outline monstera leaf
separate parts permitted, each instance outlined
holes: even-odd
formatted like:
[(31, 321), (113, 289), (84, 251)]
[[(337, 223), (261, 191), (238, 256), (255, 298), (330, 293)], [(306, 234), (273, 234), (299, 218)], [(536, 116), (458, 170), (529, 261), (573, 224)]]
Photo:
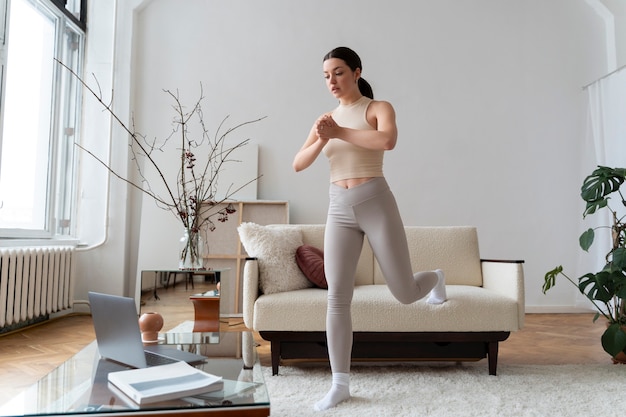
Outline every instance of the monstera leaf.
[(582, 234), (579, 239), (579, 243), (581, 248), (586, 251), (588, 251), (588, 250), (593, 243), (595, 236), (595, 231), (591, 228), (590, 228)]
[(614, 290), (615, 287), (613, 283), (611, 273), (607, 271), (602, 271), (596, 274), (589, 273), (579, 278), (579, 285), (578, 285), (580, 292), (586, 295), (590, 300), (597, 300), (607, 304), (611, 300), (615, 293)]
[(612, 323), (603, 334), (601, 338), (601, 342), (603, 347), (605, 351), (613, 356), (615, 356), (626, 349), (626, 334), (619, 323)]
[(596, 170), (584, 180), (581, 190), (581, 197), (587, 202), (585, 210), (583, 215), (593, 214), (599, 209), (607, 205), (608, 199), (606, 196), (618, 190), (622, 184), (626, 179), (626, 168), (614, 168), (599, 166)]

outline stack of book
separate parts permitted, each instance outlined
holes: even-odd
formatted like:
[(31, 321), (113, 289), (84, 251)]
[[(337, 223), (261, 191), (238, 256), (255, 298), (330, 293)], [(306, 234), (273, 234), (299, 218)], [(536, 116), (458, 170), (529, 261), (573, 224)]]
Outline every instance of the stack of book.
[(170, 364), (108, 373), (108, 382), (139, 405), (181, 398), (219, 390), (223, 388), (223, 378), (202, 371), (184, 362)]

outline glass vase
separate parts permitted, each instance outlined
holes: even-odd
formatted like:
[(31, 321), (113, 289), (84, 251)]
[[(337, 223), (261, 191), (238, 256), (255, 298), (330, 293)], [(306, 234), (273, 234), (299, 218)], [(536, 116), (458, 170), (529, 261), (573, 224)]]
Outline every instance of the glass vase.
[(180, 240), (179, 247), (179, 270), (205, 270), (203, 257), (204, 253), (204, 245), (199, 232), (189, 232), (186, 228), (183, 235)]

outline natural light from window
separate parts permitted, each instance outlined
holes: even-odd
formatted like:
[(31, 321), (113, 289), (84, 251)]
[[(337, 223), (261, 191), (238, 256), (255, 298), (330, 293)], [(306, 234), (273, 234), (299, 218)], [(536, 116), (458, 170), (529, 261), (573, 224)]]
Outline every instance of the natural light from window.
[(4, 116), (2, 138), (2, 155), (0, 163), (0, 227), (22, 229), (47, 229), (47, 197), (48, 181), (51, 124), (52, 118), (50, 112), (53, 86), (52, 69), (54, 52), (55, 26), (53, 18), (47, 16), (26, 0), (12, 0), (8, 36), (10, 46), (8, 50)]

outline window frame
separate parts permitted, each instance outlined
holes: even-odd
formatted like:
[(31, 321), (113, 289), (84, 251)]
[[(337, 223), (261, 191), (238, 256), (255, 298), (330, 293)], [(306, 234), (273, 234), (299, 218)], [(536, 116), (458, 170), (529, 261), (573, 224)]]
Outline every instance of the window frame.
[[(44, 229), (0, 228), (0, 239), (71, 239), (76, 233), (77, 177), (78, 153), (74, 144), (79, 141), (82, 106), (82, 93), (78, 80), (74, 79), (70, 73), (55, 62), (52, 66), (52, 97), (49, 110), (51, 117), (49, 129), (49, 143), (45, 216)], [(81, 74), (84, 64), (86, 37), (86, 0), (69, 0), (70, 6), (81, 8), (79, 17), (74, 16), (66, 7), (67, 0), (25, 0), (44, 13), (54, 17), (55, 32), (54, 47), (54, 58), (69, 65), (76, 73)], [(2, 151), (3, 119), (4, 115), (7, 56), (11, 0), (7, 0), (0, 8), (0, 58), (0, 156)], [(71, 63), (65, 62), (71, 58)]]
[[(77, 26), (84, 32), (86, 32), (87, 8), (87, 0), (50, 0), (50, 3), (54, 5), (68, 18)], [(77, 6), (80, 10), (76, 11)]]

